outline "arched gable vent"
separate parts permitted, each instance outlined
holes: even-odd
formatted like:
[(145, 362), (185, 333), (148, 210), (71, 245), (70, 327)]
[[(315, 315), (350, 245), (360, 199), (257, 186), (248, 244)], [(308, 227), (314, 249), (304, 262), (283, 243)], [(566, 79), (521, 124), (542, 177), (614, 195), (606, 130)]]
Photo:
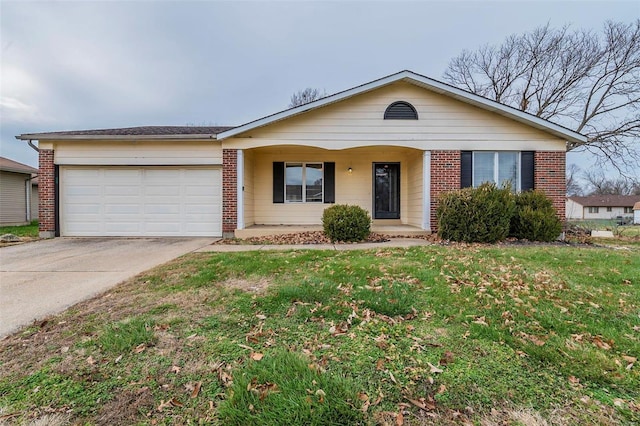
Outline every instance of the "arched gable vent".
[(404, 101), (398, 101), (389, 105), (385, 111), (384, 115), (384, 119), (395, 119), (418, 120), (418, 115), (416, 109), (409, 103)]

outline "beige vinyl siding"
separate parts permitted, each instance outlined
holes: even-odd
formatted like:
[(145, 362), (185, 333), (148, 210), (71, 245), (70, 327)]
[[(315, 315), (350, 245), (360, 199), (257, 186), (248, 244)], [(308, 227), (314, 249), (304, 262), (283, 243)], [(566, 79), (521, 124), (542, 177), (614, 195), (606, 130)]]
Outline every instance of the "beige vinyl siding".
[[(380, 147), (353, 149), (341, 151), (333, 151), (297, 146), (295, 147), (272, 147), (253, 150), (253, 192), (254, 196), (253, 215), (255, 224), (276, 225), (284, 224), (297, 225), (320, 225), (323, 211), (332, 204), (316, 203), (273, 203), (273, 162), (335, 162), (336, 203), (358, 205), (372, 214), (372, 179), (374, 162), (401, 162), (401, 223), (407, 223), (409, 206), (408, 200), (409, 196), (408, 162), (410, 158), (422, 158), (423, 153), (418, 150), (388, 147)], [(245, 173), (245, 192), (248, 180)], [(245, 218), (250, 217), (251, 213), (246, 211)], [(347, 170), (350, 166), (353, 170), (351, 175)], [(245, 204), (245, 209), (250, 208)]]
[(38, 186), (36, 185), (32, 185), (31, 194), (31, 220), (38, 220), (39, 198)]
[(159, 142), (149, 141), (58, 141), (53, 143), (55, 151), (54, 163), (62, 165), (222, 165), (222, 150), (220, 142), (213, 141), (163, 141)]
[(254, 198), (255, 194), (254, 187), (254, 170), (255, 164), (254, 160), (255, 154), (251, 151), (246, 151), (244, 154), (244, 179), (243, 183), (244, 189), (243, 193), (244, 207), (244, 223), (245, 227), (255, 224), (254, 207)]
[[(272, 124), (223, 141), (225, 147), (244, 148), (289, 144), (315, 146), (331, 149), (343, 149), (353, 147), (376, 145), (401, 146), (425, 150), (436, 149), (477, 150), (483, 149), (500, 150), (565, 150), (565, 142), (550, 134), (491, 112), (404, 82), (398, 82), (385, 87)], [(419, 120), (384, 120), (383, 115), (387, 105), (399, 100), (410, 102), (418, 112)]]
[(0, 171), (0, 224), (5, 225), (20, 225), (28, 222), (26, 215), (26, 209), (27, 205), (25, 180), (31, 175), (4, 171)]
[(407, 159), (407, 171), (406, 175), (408, 196), (407, 194), (407, 224), (419, 227), (422, 227), (423, 211), (423, 157), (420, 152), (419, 155), (412, 156)]

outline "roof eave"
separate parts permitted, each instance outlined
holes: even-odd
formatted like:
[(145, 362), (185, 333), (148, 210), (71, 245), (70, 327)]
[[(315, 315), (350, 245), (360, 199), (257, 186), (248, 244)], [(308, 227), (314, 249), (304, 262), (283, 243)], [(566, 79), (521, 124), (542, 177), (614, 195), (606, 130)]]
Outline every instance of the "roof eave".
[(303, 105), (276, 113), (220, 133), (217, 138), (221, 140), (298, 115), (311, 110), (322, 107), (377, 88), (402, 80), (415, 84), (436, 92), (502, 115), (520, 122), (550, 133), (569, 142), (586, 143), (587, 137), (579, 133), (527, 113), (446, 84), (406, 70), (388, 76)]
[(16, 139), (21, 140), (37, 140), (42, 141), (51, 140), (55, 141), (60, 140), (117, 140), (122, 141), (145, 140), (216, 140), (216, 134), (199, 134), (187, 135), (181, 134), (175, 135), (84, 135), (50, 134), (44, 133), (42, 134), (24, 134), (16, 136)]

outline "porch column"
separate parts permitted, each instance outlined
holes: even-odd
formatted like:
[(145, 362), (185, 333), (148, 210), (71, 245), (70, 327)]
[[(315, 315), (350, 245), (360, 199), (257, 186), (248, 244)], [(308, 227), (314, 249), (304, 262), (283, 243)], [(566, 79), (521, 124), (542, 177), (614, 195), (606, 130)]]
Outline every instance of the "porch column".
[(243, 150), (237, 150), (237, 229), (244, 229), (244, 161)]
[(237, 150), (233, 149), (223, 149), (222, 189), (222, 236), (226, 238), (230, 238), (234, 237), (234, 233), (237, 226), (237, 205), (238, 201), (237, 180)]
[(431, 231), (431, 183), (431, 151), (423, 151), (423, 192), (422, 215), (422, 226), (423, 230)]

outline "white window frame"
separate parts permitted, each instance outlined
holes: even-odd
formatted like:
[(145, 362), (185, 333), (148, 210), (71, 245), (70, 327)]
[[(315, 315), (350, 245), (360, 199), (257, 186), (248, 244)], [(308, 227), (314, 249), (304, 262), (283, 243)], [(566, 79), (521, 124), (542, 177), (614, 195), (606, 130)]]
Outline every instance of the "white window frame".
[[(284, 203), (297, 204), (305, 203), (314, 204), (324, 204), (325, 187), (324, 166), (324, 162), (310, 162), (293, 161), (289, 162), (285, 162), (284, 171)], [(319, 165), (322, 167), (320, 169), (322, 173), (322, 199), (318, 201), (306, 201), (306, 175), (307, 165)], [(287, 165), (302, 165), (302, 200), (298, 201), (288, 200), (287, 197)]]
[(485, 182), (476, 182), (474, 170), (475, 170), (476, 158), (477, 153), (494, 153), (494, 173), (493, 182), (497, 185), (499, 184), (498, 180), (499, 174), (499, 153), (517, 153), (517, 163), (516, 168), (517, 182), (513, 183), (514, 187), (513, 190), (516, 192), (521, 192), (522, 183), (521, 176), (521, 168), (522, 170), (521, 161), (521, 151), (472, 151), (472, 187), (476, 188), (476, 187)]

